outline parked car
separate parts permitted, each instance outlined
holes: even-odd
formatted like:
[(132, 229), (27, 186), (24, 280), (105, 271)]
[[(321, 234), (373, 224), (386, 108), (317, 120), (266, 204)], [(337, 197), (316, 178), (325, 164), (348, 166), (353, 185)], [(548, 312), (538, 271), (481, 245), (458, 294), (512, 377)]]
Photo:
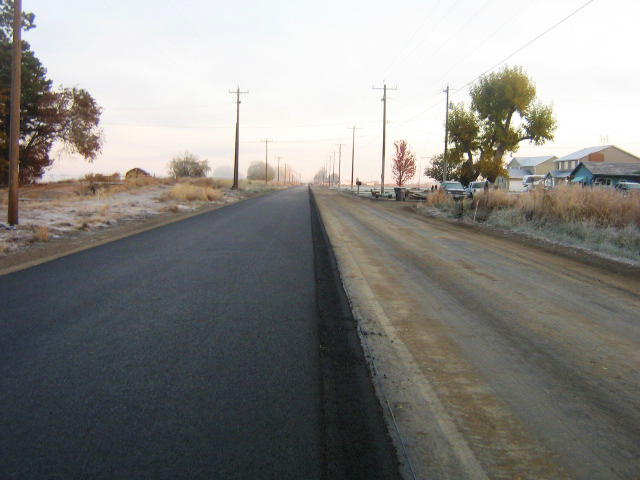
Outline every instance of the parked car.
[(478, 192), (478, 191), (482, 191), (486, 188), (488, 188), (488, 181), (475, 181), (470, 183), (468, 187), (466, 189), (466, 193), (468, 198), (473, 198), (474, 194)]
[(615, 189), (624, 193), (639, 192), (640, 192), (640, 183), (622, 180), (616, 185)]
[(459, 181), (445, 181), (441, 183), (441, 188), (444, 189), (447, 194), (452, 196), (455, 200), (459, 200), (463, 199), (466, 195), (466, 191), (462, 185)]

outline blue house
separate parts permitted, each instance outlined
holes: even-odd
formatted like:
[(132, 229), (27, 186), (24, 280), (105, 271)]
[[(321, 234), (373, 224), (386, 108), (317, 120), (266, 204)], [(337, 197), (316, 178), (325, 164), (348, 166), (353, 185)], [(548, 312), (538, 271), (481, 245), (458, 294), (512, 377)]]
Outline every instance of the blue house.
[(611, 163), (582, 161), (573, 170), (570, 175), (572, 182), (582, 184), (586, 186), (596, 186), (615, 187), (621, 180), (636, 182), (640, 182), (640, 164), (634, 163)]

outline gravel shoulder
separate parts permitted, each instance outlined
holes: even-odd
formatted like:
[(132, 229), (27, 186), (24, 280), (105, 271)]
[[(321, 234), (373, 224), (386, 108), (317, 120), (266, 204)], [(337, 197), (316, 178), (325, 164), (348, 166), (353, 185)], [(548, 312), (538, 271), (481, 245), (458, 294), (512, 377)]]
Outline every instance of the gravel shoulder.
[(631, 478), (640, 470), (640, 329), (637, 313), (640, 309), (640, 269), (555, 246), (425, 216), (398, 202), (375, 201), (315, 188), (313, 192), (334, 251), (342, 279), (376, 378), (379, 395), (388, 400), (387, 421), (398, 426), (395, 440), (405, 469), (419, 478)]

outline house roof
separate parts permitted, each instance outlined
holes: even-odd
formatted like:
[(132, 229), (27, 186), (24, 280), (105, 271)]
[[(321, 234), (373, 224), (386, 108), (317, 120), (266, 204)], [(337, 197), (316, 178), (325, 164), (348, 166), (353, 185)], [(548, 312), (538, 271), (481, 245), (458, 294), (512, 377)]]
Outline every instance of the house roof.
[(593, 175), (622, 176), (635, 176), (640, 177), (640, 165), (633, 163), (611, 163), (595, 162), (583, 161), (570, 173), (573, 177), (582, 165)]
[(532, 175), (532, 171), (525, 169), (509, 169), (507, 170), (508, 174), (508, 178), (523, 178), (528, 175)]
[(515, 160), (520, 166), (524, 168), (529, 167), (534, 167), (539, 165), (549, 160), (555, 159), (555, 156), (538, 156), (534, 157), (514, 157), (511, 161)]
[(548, 177), (557, 178), (565, 178), (571, 174), (571, 171), (563, 170), (553, 170), (547, 174)]
[(553, 161), (558, 162), (572, 160), (578, 160), (582, 158), (586, 157), (592, 153), (598, 152), (613, 146), (611, 145), (606, 145), (602, 146), (592, 147), (582, 149), (560, 158)]

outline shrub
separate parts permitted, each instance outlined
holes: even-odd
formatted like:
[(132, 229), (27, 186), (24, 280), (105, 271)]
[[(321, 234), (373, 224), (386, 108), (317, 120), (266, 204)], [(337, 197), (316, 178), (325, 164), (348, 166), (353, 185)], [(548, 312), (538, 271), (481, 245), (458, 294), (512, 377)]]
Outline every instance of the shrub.
[(211, 169), (207, 160), (201, 160), (195, 155), (186, 151), (173, 158), (168, 165), (169, 174), (175, 178), (188, 177), (205, 177), (206, 175)]
[(209, 186), (204, 186), (194, 185), (190, 183), (178, 184), (170, 190), (165, 196), (169, 199), (184, 201), (203, 201), (201, 202), (220, 201), (223, 197), (223, 192), (219, 189), (215, 189)]

